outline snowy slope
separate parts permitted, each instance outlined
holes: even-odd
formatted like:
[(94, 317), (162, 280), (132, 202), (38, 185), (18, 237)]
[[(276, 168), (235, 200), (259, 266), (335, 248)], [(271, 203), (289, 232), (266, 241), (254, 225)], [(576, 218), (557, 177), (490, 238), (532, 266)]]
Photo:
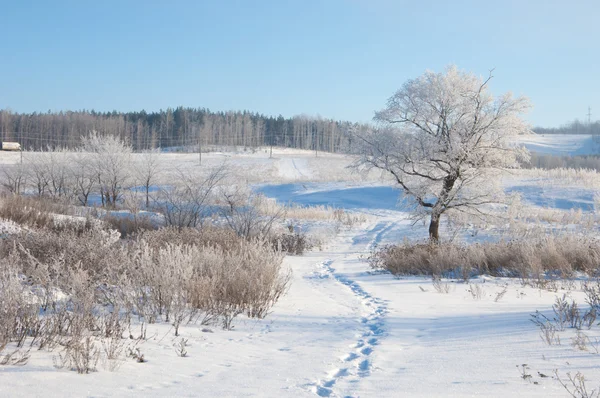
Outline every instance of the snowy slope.
[(596, 142), (591, 135), (576, 135), (554, 134), (534, 134), (520, 137), (519, 142), (532, 152), (543, 154), (560, 155), (595, 155), (600, 154), (600, 143)]

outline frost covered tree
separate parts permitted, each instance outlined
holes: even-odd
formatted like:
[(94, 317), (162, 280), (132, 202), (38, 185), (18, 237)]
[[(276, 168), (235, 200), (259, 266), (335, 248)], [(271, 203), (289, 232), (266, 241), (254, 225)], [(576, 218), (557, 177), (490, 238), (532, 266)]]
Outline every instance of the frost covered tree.
[(493, 74), (484, 79), (450, 66), (442, 73), (427, 72), (418, 78), (406, 82), (388, 101), (386, 107), (374, 116), (380, 127), (365, 135), (360, 136), (359, 158), (357, 166), (384, 170), (391, 175), (407, 197), (414, 200), (414, 214), (417, 219), (429, 218), (429, 236), (431, 241), (438, 242), (440, 219), (446, 212), (455, 211), (481, 217), (489, 215), (490, 204), (502, 203), (504, 196), (500, 181), (501, 172), (519, 167), (519, 161), (528, 159), (528, 151), (514, 144), (515, 136), (528, 133), (530, 127), (520, 118), (530, 107), (529, 99), (522, 97), (514, 98), (510, 92), (495, 98), (489, 91), (489, 84)]
[(103, 206), (114, 207), (121, 196), (122, 191), (129, 177), (131, 161), (132, 148), (117, 137), (109, 135), (100, 136), (97, 132), (93, 131), (88, 136), (82, 138), (83, 145), (82, 147), (89, 155), (89, 162), (94, 172), (100, 192)]

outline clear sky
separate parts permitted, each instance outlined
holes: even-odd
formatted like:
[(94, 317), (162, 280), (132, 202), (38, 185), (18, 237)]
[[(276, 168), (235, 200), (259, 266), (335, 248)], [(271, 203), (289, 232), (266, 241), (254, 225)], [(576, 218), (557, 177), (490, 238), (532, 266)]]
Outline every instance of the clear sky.
[(495, 95), (507, 91), (530, 96), (535, 108), (527, 118), (534, 125), (555, 126), (574, 119), (587, 120), (587, 107), (592, 106), (592, 119), (600, 119), (600, 0), (417, 1), (370, 0), (253, 0), (91, 1), (84, 0), (56, 1), (0, 0), (0, 107), (19, 112), (92, 109), (103, 111), (157, 110), (180, 105), (221, 110), (250, 110), (272, 115), (308, 114), (343, 120), (368, 121), (402, 83), (428, 70), (441, 71), (448, 63), (484, 76), (495, 67), (492, 89)]

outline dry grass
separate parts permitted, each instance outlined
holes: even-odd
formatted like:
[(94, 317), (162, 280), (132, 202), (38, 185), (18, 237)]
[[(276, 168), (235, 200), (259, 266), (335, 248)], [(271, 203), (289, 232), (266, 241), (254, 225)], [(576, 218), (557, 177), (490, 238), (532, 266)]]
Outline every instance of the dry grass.
[(369, 258), (372, 267), (386, 269), (394, 274), (403, 275), (447, 275), (466, 279), (477, 274), (487, 274), (499, 276), (512, 276), (524, 278), (544, 278), (548, 276), (568, 277), (579, 271), (591, 275), (595, 274), (600, 266), (600, 242), (595, 239), (582, 236), (562, 235), (560, 236), (545, 236), (524, 240), (466, 245), (451, 243), (443, 243), (436, 245), (425, 243), (420, 244), (406, 243), (394, 246), (387, 246), (376, 250)]
[(51, 228), (54, 224), (52, 213), (60, 213), (65, 211), (65, 208), (48, 199), (42, 198), (25, 197), (16, 195), (3, 196), (0, 200), (0, 218), (6, 219), (25, 226), (41, 228), (47, 227)]
[(356, 225), (366, 221), (366, 215), (359, 213), (354, 213), (341, 209), (330, 206), (303, 206), (292, 204), (283, 206), (277, 203), (275, 199), (265, 198), (258, 207), (259, 212), (266, 216), (270, 216), (278, 214), (283, 214), (287, 219), (325, 221), (336, 222), (348, 226)]

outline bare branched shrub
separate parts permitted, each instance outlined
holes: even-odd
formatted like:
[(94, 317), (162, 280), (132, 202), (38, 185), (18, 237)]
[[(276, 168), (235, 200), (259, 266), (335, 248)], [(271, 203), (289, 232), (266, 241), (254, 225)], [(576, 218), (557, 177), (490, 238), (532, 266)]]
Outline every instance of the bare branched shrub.
[(546, 344), (551, 345), (560, 345), (560, 337), (557, 328), (554, 323), (544, 315), (538, 311), (536, 313), (531, 315), (531, 320), (535, 325), (539, 327), (540, 331), (540, 337)]
[(589, 338), (586, 334), (579, 330), (577, 330), (575, 335), (572, 339), (572, 346), (577, 349), (583, 351), (588, 351), (588, 344), (590, 343), (590, 339)]
[(501, 291), (497, 293), (494, 299), (495, 302), (499, 302), (504, 296), (507, 292), (509, 287), (505, 286), (504, 287)]
[(446, 282), (442, 281), (442, 279), (438, 277), (433, 277), (432, 282), (433, 286), (438, 293), (446, 294), (450, 293), (451, 288), (450, 284), (446, 281)]
[[(572, 313), (572, 306), (568, 302), (565, 294), (561, 297), (557, 297), (555, 303), (553, 306), (553, 310), (556, 316), (555, 321), (560, 330), (564, 330), (566, 324), (570, 321)], [(576, 310), (576, 302), (573, 302), (573, 307), (574, 305)]]
[(28, 363), (30, 356), (30, 349), (24, 350), (20, 348), (16, 348), (15, 350), (8, 352), (4, 351), (5, 347), (0, 344), (0, 365), (22, 366)]
[(473, 299), (477, 300), (481, 300), (485, 295), (485, 289), (479, 284), (470, 284), (469, 287), (468, 291), (469, 291)]
[(171, 186), (164, 187), (159, 191), (156, 202), (155, 207), (158, 210), (164, 215), (167, 226), (174, 226), (180, 228), (186, 228), (200, 226), (203, 218), (208, 217), (211, 204), (211, 198), (213, 191), (222, 181), (226, 174), (226, 169), (222, 166), (209, 171), (207, 175), (197, 175), (180, 171), (177, 183)]
[(586, 296), (586, 301), (590, 306), (591, 308), (596, 310), (596, 311), (600, 310), (600, 280), (596, 279), (594, 282), (588, 281), (582, 284), (582, 288)]
[(264, 202), (268, 200), (263, 195), (255, 194), (244, 189), (237, 188), (229, 191), (222, 189), (221, 197), (224, 206), (221, 213), (228, 226), (240, 236), (249, 239), (262, 238), (269, 237), (276, 222), (282, 219), (285, 215), (285, 210), (282, 206), (278, 212), (273, 212), (267, 215), (261, 214), (260, 208), (264, 207)]
[(273, 234), (270, 238), (272, 245), (275, 250), (281, 251), (289, 254), (296, 255), (301, 255), (305, 252), (312, 249), (314, 245), (309, 238), (309, 237), (302, 233), (282, 233), (280, 234)]
[(70, 340), (65, 346), (63, 352), (58, 354), (57, 359), (55, 356), (55, 367), (60, 368), (66, 368), (76, 371), (80, 374), (87, 374), (91, 372), (96, 371), (101, 352), (95, 339), (92, 336), (88, 335), (84, 337), (78, 336)]
[(147, 360), (139, 347), (131, 348), (132, 347), (128, 348), (127, 356), (133, 359), (137, 362), (139, 363), (143, 363), (147, 362)]
[(187, 352), (188, 340), (183, 338), (180, 339), (180, 340), (173, 344), (175, 351), (179, 357), (187, 357)]
[(141, 215), (137, 213), (133, 213), (124, 215), (115, 215), (109, 212), (102, 219), (102, 221), (106, 222), (110, 228), (119, 231), (121, 238), (126, 238), (144, 231), (157, 229), (157, 225), (153, 221), (149, 215)]
[(600, 389), (594, 389), (590, 391), (587, 390), (585, 377), (582, 373), (578, 372), (573, 377), (569, 371), (567, 374), (568, 382), (564, 382), (561, 378), (557, 370), (555, 370), (555, 377), (559, 382), (572, 397), (577, 398), (589, 398), (600, 397)]
[(125, 346), (124, 340), (118, 337), (109, 337), (101, 340), (101, 344), (103, 356), (104, 366), (108, 371), (116, 371), (122, 364), (121, 358), (124, 350)]

